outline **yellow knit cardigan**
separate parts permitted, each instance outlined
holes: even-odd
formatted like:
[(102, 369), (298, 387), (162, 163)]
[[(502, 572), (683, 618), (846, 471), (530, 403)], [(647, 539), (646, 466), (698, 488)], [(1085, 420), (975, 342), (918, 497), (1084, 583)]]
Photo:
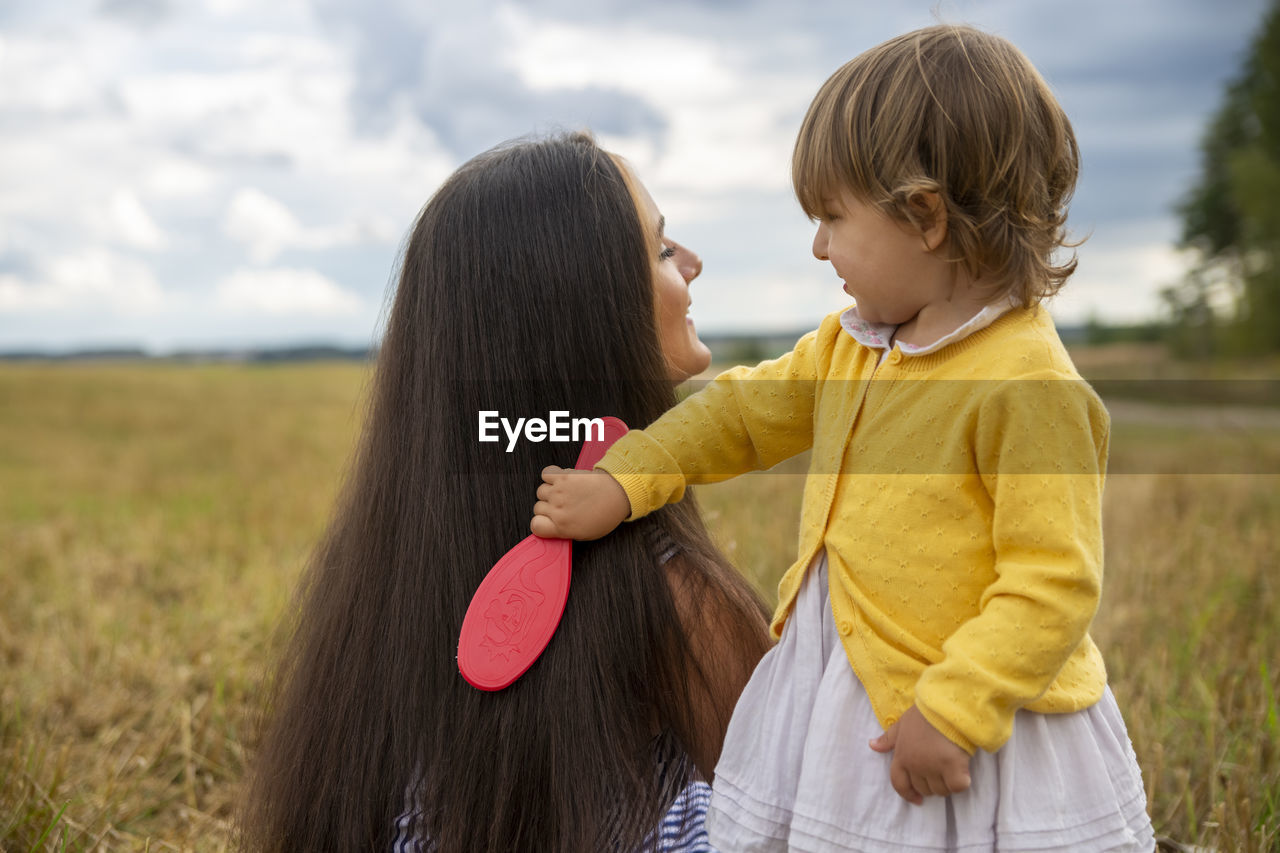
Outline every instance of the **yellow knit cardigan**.
[(1009, 738), (1017, 709), (1059, 714), (1085, 708), (1100, 699), (1106, 678), (1103, 660), (1087, 632), (1099, 599), (1102, 576), (1101, 502), (1110, 422), (1101, 401), (1078, 375), (1043, 308), (1011, 310), (983, 329), (931, 353), (913, 356), (896, 349), (879, 365), (880, 350), (864, 347), (843, 330), (835, 313), (780, 359), (727, 371), (642, 431), (631, 431), (598, 463), (624, 486), (636, 519), (683, 495), (685, 485), (712, 482), (763, 468), (813, 448), (804, 494), (798, 558), (782, 578), (771, 630), (779, 637), (808, 567), (821, 548), (827, 549), (833, 617), (849, 660), (883, 726), (889, 727), (914, 703), (936, 728), (967, 751), (997, 749)]

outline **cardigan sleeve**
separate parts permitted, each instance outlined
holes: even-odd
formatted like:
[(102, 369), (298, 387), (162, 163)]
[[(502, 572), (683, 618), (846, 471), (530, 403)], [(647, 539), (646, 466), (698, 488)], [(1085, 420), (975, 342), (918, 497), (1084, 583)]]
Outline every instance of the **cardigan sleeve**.
[(752, 368), (738, 367), (724, 372), (699, 391), (686, 398), (644, 430), (632, 430), (616, 442), (596, 467), (607, 471), (622, 485), (632, 506), (631, 521), (683, 497), (685, 485), (716, 482), (754, 470), (763, 470), (812, 447), (819, 329), (804, 336), (790, 353)]
[(925, 669), (916, 686), (916, 704), (929, 722), (967, 751), (998, 749), (1011, 735), (1014, 713), (1045, 693), (1073, 652), (1083, 643), (1100, 598), (1102, 574), (1101, 502), (1108, 444), (1109, 418), (1099, 398), (1083, 380), (1058, 375), (1025, 377), (1000, 383), (979, 407), (974, 447), (984, 486), (992, 504), (992, 545), (996, 556), (995, 579), (982, 594), (978, 614), (963, 624), (943, 643), (943, 659)]

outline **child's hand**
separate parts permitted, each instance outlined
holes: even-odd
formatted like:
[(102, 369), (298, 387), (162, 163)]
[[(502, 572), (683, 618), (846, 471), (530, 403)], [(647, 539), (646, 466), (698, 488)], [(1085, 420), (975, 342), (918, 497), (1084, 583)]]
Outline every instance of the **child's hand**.
[(890, 773), (891, 782), (896, 792), (910, 803), (920, 806), (924, 797), (931, 795), (943, 796), (964, 791), (970, 787), (969, 756), (965, 750), (948, 739), (929, 723), (914, 705), (882, 735), (870, 741), (871, 748), (880, 753), (894, 752)]
[(598, 539), (608, 534), (631, 514), (629, 499), (624, 490), (612, 476), (603, 471), (581, 471), (549, 466), (542, 471), (544, 483), (537, 490), (538, 501), (534, 507), (534, 516), (530, 524), (530, 531), (539, 537), (584, 540)]

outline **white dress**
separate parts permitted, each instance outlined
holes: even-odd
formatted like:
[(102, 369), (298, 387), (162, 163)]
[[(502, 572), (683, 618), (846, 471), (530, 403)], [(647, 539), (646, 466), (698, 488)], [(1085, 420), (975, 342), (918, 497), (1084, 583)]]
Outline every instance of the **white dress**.
[(780, 641), (761, 661), (741, 696), (730, 723), (716, 775), (707, 823), (711, 844), (721, 851), (1006, 851), (1152, 851), (1155, 845), (1138, 764), (1110, 689), (1096, 705), (1076, 713), (1055, 715), (1018, 711), (1010, 740), (996, 753), (977, 752), (970, 763), (971, 789), (948, 797), (926, 797), (922, 806), (909, 805), (891, 787), (889, 772), (892, 755), (873, 752), (867, 742), (882, 733), (866, 693), (849, 664), (832, 616), (825, 551), (810, 566)]

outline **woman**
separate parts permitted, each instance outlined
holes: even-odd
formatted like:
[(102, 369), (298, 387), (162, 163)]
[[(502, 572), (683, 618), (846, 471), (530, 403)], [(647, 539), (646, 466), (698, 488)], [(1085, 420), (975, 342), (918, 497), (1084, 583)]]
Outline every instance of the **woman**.
[(478, 440), (478, 412), (493, 411), (512, 421), (563, 410), (574, 417), (618, 416), (631, 426), (647, 425), (673, 403), (674, 383), (706, 367), (710, 357), (688, 319), (688, 282), (701, 270), (697, 257), (665, 237), (658, 209), (624, 164), (581, 133), (504, 145), (469, 161), (440, 188), (422, 212), (411, 236), (379, 360), (362, 441), (340, 504), (307, 573), (246, 800), (243, 827), (246, 847), (268, 850), (385, 850), (410, 840), (437, 851), (581, 850), (659, 848), (658, 825), (678, 793), (695, 777), (710, 779), (733, 703), (768, 642), (762, 604), (715, 549), (689, 500), (599, 542), (575, 544), (572, 588), (560, 626), (540, 659), (508, 689), (480, 692), (459, 677), (455, 657), (460, 624), (475, 587), (504, 552), (526, 535), (530, 492), (544, 466), (573, 464), (577, 444)]

